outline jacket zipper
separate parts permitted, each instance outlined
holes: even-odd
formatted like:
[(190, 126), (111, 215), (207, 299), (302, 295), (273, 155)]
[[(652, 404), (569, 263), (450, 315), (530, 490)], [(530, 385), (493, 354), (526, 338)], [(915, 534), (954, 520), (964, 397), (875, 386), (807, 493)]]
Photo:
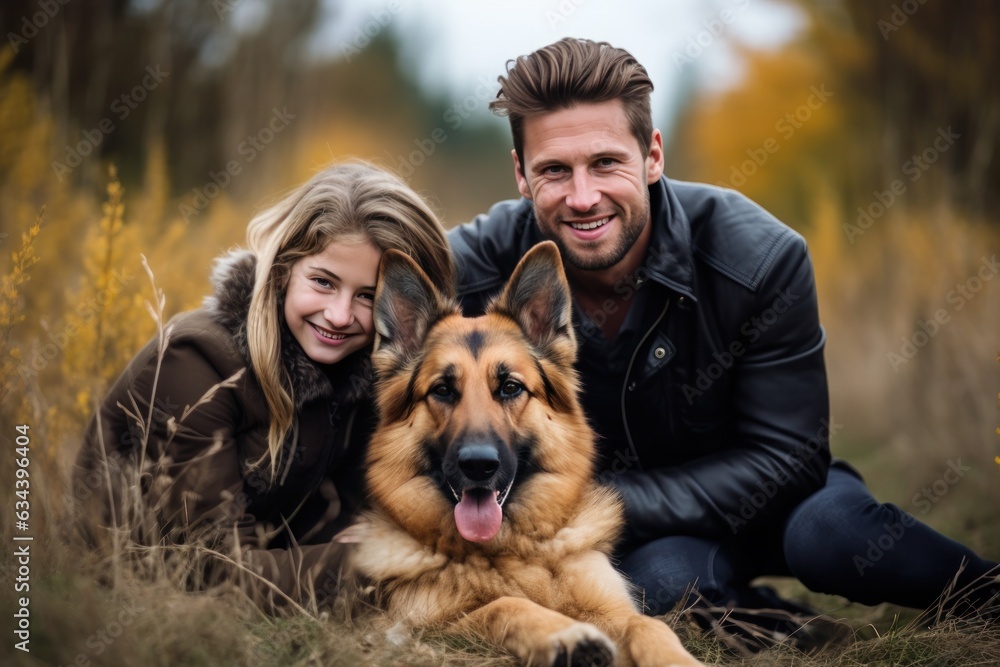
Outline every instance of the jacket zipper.
[(627, 440), (630, 452), (640, 471), (643, 469), (633, 440), (629, 429), (625, 403), (626, 401), (626, 396), (630, 389), (630, 384), (629, 379), (631, 375), (635, 360), (639, 352), (643, 347), (646, 341), (655, 330), (666, 315), (670, 302), (670, 296), (665, 298), (663, 309), (653, 324), (640, 341), (636, 347), (629, 362), (621, 392), (621, 410), (623, 425)]

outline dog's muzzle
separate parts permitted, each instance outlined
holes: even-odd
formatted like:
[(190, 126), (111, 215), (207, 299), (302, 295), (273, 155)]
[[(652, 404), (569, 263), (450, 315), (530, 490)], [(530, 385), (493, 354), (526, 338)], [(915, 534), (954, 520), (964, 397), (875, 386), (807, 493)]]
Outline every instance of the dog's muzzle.
[(501, 446), (489, 442), (475, 441), (460, 445), (448, 458), (444, 468), (452, 474), (446, 474), (448, 487), (456, 502), (454, 513), (456, 527), (463, 538), (473, 542), (485, 542), (491, 539), (499, 532), (502, 522), (502, 506), (510, 491), (516, 471), (516, 460)]

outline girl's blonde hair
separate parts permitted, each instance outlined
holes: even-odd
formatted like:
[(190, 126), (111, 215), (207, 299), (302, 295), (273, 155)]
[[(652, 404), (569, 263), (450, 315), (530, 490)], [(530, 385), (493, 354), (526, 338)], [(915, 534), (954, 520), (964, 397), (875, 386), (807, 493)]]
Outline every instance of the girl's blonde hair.
[(288, 370), (283, 367), (281, 350), (283, 315), (280, 307), (292, 266), (299, 258), (319, 253), (332, 241), (352, 243), (368, 241), (381, 250), (398, 249), (413, 257), (425, 271), (447, 290), (453, 290), (454, 270), (444, 228), (428, 205), (398, 177), (368, 163), (352, 162), (328, 167), (276, 204), (255, 216), (248, 225), (246, 242), (256, 257), (256, 271), (253, 294), (247, 320), (248, 345), (252, 367), (261, 387), (271, 415), (268, 441), (271, 475), (278, 469), (283, 443), (295, 420), (293, 388)]

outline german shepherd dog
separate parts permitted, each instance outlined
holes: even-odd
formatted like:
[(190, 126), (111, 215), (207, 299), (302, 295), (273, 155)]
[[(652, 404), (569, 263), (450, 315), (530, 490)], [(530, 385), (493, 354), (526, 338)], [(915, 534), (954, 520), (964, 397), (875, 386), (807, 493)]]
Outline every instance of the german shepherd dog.
[(380, 421), (370, 445), (367, 472), (372, 510), (344, 541), (359, 541), (353, 562), (358, 572), (374, 583), (391, 620), (410, 628), (445, 628), (446, 632), (479, 637), (532, 665), (699, 665), (665, 623), (639, 614), (623, 577), (612, 567), (608, 555), (622, 523), (618, 496), (593, 482), (595, 439), (578, 402), (578, 384), (573, 368), (576, 353), (569, 289), (556, 245), (547, 241), (526, 253), (504, 290), (481, 318), (464, 318), (453, 301), (442, 296), (419, 267), (401, 252), (385, 252), (375, 307), (377, 339), (373, 359)]

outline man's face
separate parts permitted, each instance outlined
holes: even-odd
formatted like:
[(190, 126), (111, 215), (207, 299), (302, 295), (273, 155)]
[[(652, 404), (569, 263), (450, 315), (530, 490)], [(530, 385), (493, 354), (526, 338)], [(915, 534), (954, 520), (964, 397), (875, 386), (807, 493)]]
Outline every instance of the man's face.
[[(621, 100), (589, 103), (525, 118), (523, 125), (523, 166), (514, 153), (515, 175), (520, 193), (532, 201), (540, 229), (546, 237), (556, 242), (569, 266), (588, 271), (600, 271), (613, 267), (627, 257), (648, 224), (650, 216), (648, 186), (659, 179), (663, 168), (662, 140), (658, 130), (654, 130), (649, 152), (644, 154), (632, 133)], [(637, 252), (644, 253), (645, 248), (636, 248)]]

